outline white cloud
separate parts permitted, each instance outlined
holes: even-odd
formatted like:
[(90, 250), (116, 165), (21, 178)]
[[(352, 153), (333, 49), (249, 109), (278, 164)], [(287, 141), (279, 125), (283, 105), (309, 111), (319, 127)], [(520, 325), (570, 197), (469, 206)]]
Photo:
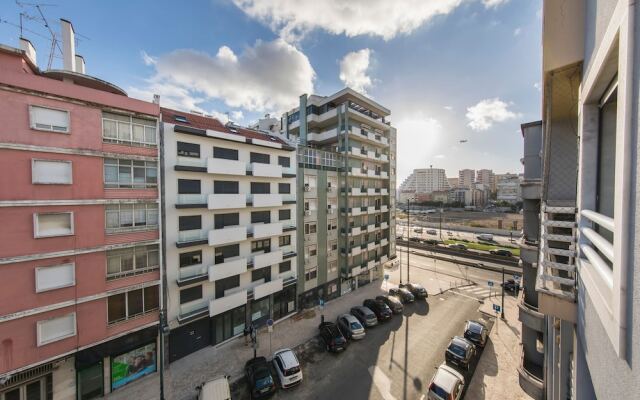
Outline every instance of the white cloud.
[(400, 34), (408, 34), (439, 15), (447, 15), (467, 0), (347, 0), (274, 0), (270, 1), (252, 0), (233, 0), (236, 5), (249, 16), (263, 22), (287, 41), (295, 41), (314, 29), (322, 29), (332, 34), (343, 34), (349, 37), (361, 35), (377, 36), (389, 40)]
[(483, 131), (488, 129), (492, 126), (494, 122), (501, 122), (518, 117), (518, 114), (509, 110), (509, 105), (498, 98), (492, 99), (485, 99), (473, 106), (467, 108), (466, 116), (469, 121), (468, 126), (477, 131)]
[(443, 159), (447, 157), (443, 154), (438, 154), (433, 157), (437, 159)]
[(511, 0), (482, 0), (482, 2), (486, 8), (496, 8), (500, 6), (509, 2)]
[(446, 109), (448, 111), (452, 111), (453, 109), (453, 107), (448, 105), (443, 107), (445, 108), (443, 109)]
[(248, 47), (240, 54), (236, 54), (227, 46), (221, 46), (215, 56), (190, 49), (180, 49), (157, 57), (154, 65), (155, 73), (147, 82), (146, 87), (129, 89), (131, 96), (149, 98), (152, 93), (161, 94), (161, 105), (169, 107), (177, 107), (188, 110), (195, 109), (200, 111), (201, 103), (214, 100), (221, 100), (229, 107), (240, 108), (250, 111), (283, 111), (296, 105), (300, 94), (313, 92), (313, 82), (315, 78), (315, 72), (305, 54), (281, 39), (277, 39), (271, 42), (257, 41), (253, 47)]
[(145, 65), (149, 66), (154, 65), (155, 65), (157, 61), (155, 57), (150, 56), (146, 51), (142, 50), (141, 52), (141, 56)]
[(230, 114), (233, 119), (235, 122), (242, 121), (244, 118), (244, 114), (242, 111), (236, 110), (237, 111), (232, 111)]
[(420, 111), (406, 109), (399, 114), (394, 114), (394, 125), (397, 129), (397, 135), (398, 139), (397, 148), (397, 154), (403, 154), (397, 160), (397, 167), (398, 181), (401, 182), (405, 178), (416, 168), (426, 168), (428, 165), (428, 161), (432, 156), (433, 150), (438, 148), (440, 142), (442, 137), (442, 125), (438, 120)]
[(361, 50), (348, 53), (343, 58), (340, 63), (340, 73), (339, 78), (345, 85), (361, 93), (366, 94), (368, 88), (370, 88), (372, 84), (372, 80), (367, 74), (370, 64), (370, 60), (371, 50), (367, 48)]
[(521, 32), (521, 28), (519, 27), (515, 29), (513, 33), (514, 36), (519, 36)]

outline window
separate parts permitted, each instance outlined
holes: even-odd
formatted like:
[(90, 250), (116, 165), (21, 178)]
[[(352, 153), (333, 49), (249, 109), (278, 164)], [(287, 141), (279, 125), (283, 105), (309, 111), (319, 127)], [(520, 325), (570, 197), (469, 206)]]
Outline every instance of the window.
[(104, 183), (106, 188), (136, 188), (155, 187), (157, 184), (157, 162), (104, 158)]
[(305, 234), (315, 234), (317, 230), (317, 227), (315, 222), (311, 223), (306, 223), (305, 222), (304, 229)]
[(177, 142), (177, 156), (196, 158), (200, 158), (200, 145), (198, 144), (183, 142)]
[(108, 297), (107, 302), (108, 323), (112, 324), (130, 319), (157, 309), (159, 302), (159, 286), (155, 285), (141, 289), (138, 289), (123, 293), (116, 294)]
[(30, 120), (30, 128), (38, 130), (64, 133), (69, 133), (69, 120), (70, 116), (68, 111), (55, 109), (44, 107), (31, 105), (29, 108)]
[(185, 123), (189, 123), (189, 122), (186, 116), (178, 115), (174, 116), (174, 118), (175, 122)]
[(216, 214), (214, 217), (214, 229), (222, 229), (228, 226), (239, 226), (239, 213), (228, 213), (226, 214)]
[(331, 220), (329, 220), (327, 226), (328, 231), (335, 230), (337, 229), (337, 220), (335, 219)]
[(35, 269), (35, 277), (36, 291), (37, 293), (76, 285), (75, 284), (75, 266), (73, 262), (65, 264), (43, 267), (39, 267)]
[(178, 179), (178, 194), (201, 194), (201, 180), (182, 179)]
[(135, 118), (130, 116), (103, 112), (103, 142), (120, 143), (142, 146), (156, 146), (156, 120), (150, 119)]
[(270, 162), (270, 158), (269, 154), (250, 152), (250, 162), (253, 163), (258, 163), (269, 164)]
[(286, 246), (291, 244), (291, 235), (285, 235), (279, 237), (279, 246), (281, 247)]
[(250, 186), (251, 188), (251, 194), (269, 194), (270, 192), (270, 183), (268, 182), (251, 182)]
[(286, 220), (290, 220), (291, 218), (291, 210), (289, 209), (281, 209), (283, 210), (279, 210), (279, 220), (281, 221)]
[(335, 240), (330, 242), (330, 250), (334, 251), (337, 250), (338, 244), (337, 245), (337, 240)]
[(201, 215), (196, 215), (192, 216), (179, 216), (179, 231), (198, 230), (202, 228)]
[(107, 264), (107, 279), (110, 279), (142, 273), (159, 268), (159, 250), (158, 245), (150, 245), (146, 246), (139, 246), (115, 250), (109, 250), (106, 252)]
[(74, 233), (74, 229), (73, 212), (63, 212), (61, 213), (50, 213), (34, 214), (34, 238), (38, 238), (73, 235)]
[(252, 241), (251, 244), (251, 252), (253, 253), (262, 251), (267, 252), (269, 252), (271, 247), (271, 240), (269, 239), (265, 239), (263, 240)]
[(218, 298), (224, 297), (224, 291), (235, 288), (240, 285), (240, 279), (239, 275), (236, 275), (226, 278), (215, 281), (215, 299), (220, 299)]
[(213, 150), (213, 154), (214, 158), (223, 159), (234, 160), (238, 160), (238, 150), (219, 147), (214, 147)]
[(304, 175), (304, 184), (305, 190), (311, 190), (316, 188), (317, 179), (315, 175)]
[(40, 346), (74, 336), (76, 335), (76, 314), (74, 312), (69, 314), (62, 316), (40, 321), (37, 322), (37, 344)]
[(278, 156), (278, 165), (279, 165), (286, 168), (290, 167), (290, 158), (285, 156)]
[(278, 186), (280, 195), (281, 194), (290, 194), (291, 190), (291, 185), (288, 183), (279, 183)]
[[(599, 111), (599, 119), (597, 165), (596, 212), (614, 218), (615, 182), (616, 140), (617, 96), (617, 86), (614, 86), (613, 90), (608, 91), (609, 95), (602, 99)], [(605, 229), (598, 229), (598, 233), (604, 237), (611, 243), (613, 242), (613, 233)]]
[(258, 281), (264, 279), (264, 282), (270, 282), (271, 280), (271, 269), (272, 268), (268, 267), (266, 268), (262, 268), (255, 270), (253, 270), (251, 274), (252, 278), (252, 282)]
[(179, 264), (180, 268), (196, 265), (202, 264), (202, 249), (197, 251), (193, 251), (179, 254)]
[(328, 265), (328, 271), (329, 273), (333, 273), (337, 271), (337, 261), (330, 261)]
[(226, 259), (234, 257), (238, 257), (240, 255), (240, 251), (239, 244), (234, 244), (215, 248), (215, 253), (214, 264), (224, 263)]
[(193, 287), (180, 290), (180, 304), (184, 304), (190, 302), (201, 299), (202, 297), (202, 285), (198, 285)]
[(271, 221), (271, 212), (269, 211), (253, 211), (255, 212), (251, 212), (251, 222), (252, 224), (257, 223), (270, 223)]
[(106, 227), (107, 231), (112, 231), (121, 229), (126, 230), (130, 230), (133, 228), (140, 228), (157, 227), (158, 223), (158, 205), (154, 203), (137, 203), (135, 204), (124, 204), (108, 205), (105, 207), (106, 219)]
[(315, 267), (308, 270), (305, 270), (305, 281), (309, 281), (317, 278), (317, 267)]
[(239, 194), (239, 181), (222, 181), (214, 180), (214, 194)]
[(291, 261), (289, 260), (285, 261), (284, 261), (279, 264), (279, 273), (282, 273), (287, 272), (291, 270)]
[(72, 161), (56, 160), (44, 160), (32, 159), (32, 184), (72, 184)]

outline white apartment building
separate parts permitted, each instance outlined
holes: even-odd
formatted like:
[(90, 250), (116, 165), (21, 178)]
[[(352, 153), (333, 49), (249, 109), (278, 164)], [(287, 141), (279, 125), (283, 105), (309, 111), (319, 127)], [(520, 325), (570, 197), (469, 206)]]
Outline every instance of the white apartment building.
[(475, 182), (475, 170), (469, 169), (464, 169), (459, 171), (458, 180), (458, 187), (463, 188), (469, 188), (469, 189), (473, 188), (473, 186)]
[(496, 189), (497, 193), (496, 198), (499, 201), (503, 201), (511, 203), (516, 203), (522, 200), (521, 194), (521, 190), (520, 186), (521, 178), (518, 174), (506, 173), (507, 174), (496, 175)]
[(262, 132), (221, 123), (216, 119), (162, 108), (160, 113), (163, 124), (163, 181), (166, 278), (166, 306), (169, 335), (169, 362), (174, 361), (205, 346), (218, 344), (242, 333), (248, 324), (261, 325), (269, 319), (277, 320), (296, 310), (297, 263), (296, 258), (296, 150), (280, 139)]
[(449, 183), (447, 179), (445, 170), (437, 168), (426, 168), (424, 169), (414, 169), (412, 173), (404, 180), (399, 189), (402, 192), (412, 192), (420, 194), (428, 194), (437, 191), (449, 190)]
[(476, 184), (485, 185), (485, 189), (492, 191), (490, 192), (495, 192), (497, 188), (496, 189), (496, 184), (495, 175), (492, 170), (488, 169), (481, 169), (476, 171)]

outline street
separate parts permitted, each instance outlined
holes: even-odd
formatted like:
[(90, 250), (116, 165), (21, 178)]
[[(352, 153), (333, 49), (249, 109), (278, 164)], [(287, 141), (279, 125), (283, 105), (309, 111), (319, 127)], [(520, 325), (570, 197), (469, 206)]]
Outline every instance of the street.
[[(473, 232), (442, 228), (442, 237), (440, 237), (440, 228), (431, 228), (420, 225), (415, 225), (412, 221), (411, 226), (411, 237), (414, 237), (422, 239), (440, 239), (444, 240), (449, 239), (456, 239), (473, 241), (477, 241), (477, 237), (478, 233)], [(515, 240), (518, 238), (515, 231), (513, 237), (507, 236), (493, 235), (493, 239), (496, 244), (503, 245), (514, 246), (514, 242), (511, 242), (511, 239)], [(396, 223), (396, 236), (406, 236), (406, 224)], [(427, 234), (425, 231), (435, 229), (437, 233), (436, 235)], [(415, 228), (423, 228), (423, 233), (421, 234), (414, 232)], [(448, 235), (448, 231), (452, 233), (452, 236)]]

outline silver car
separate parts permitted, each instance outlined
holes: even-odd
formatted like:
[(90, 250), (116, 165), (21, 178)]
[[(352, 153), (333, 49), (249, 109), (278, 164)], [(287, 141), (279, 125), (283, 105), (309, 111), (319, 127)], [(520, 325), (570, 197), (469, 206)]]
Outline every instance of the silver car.
[(364, 328), (358, 319), (354, 316), (350, 314), (342, 314), (337, 319), (337, 324), (341, 332), (347, 339), (354, 340), (359, 340), (365, 337), (366, 333)]

